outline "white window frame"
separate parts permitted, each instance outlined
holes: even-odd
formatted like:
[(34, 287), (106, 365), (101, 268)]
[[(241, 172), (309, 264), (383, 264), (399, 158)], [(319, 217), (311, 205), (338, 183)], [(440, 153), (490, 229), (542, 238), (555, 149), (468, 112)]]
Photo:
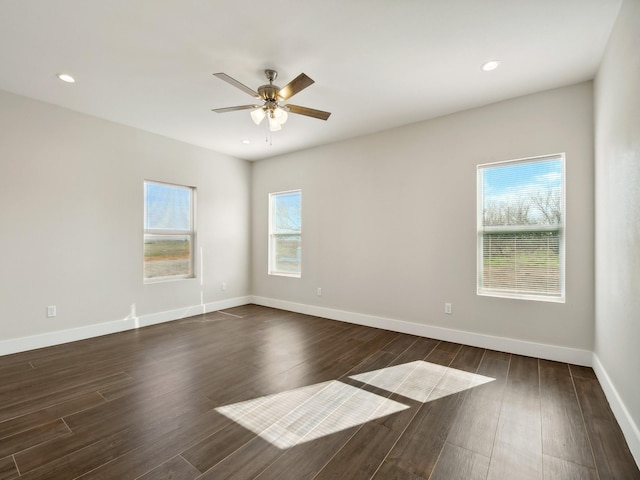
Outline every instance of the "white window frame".
[[(143, 201), (144, 205), (143, 230), (143, 280), (145, 284), (197, 278), (195, 269), (196, 261), (196, 187), (152, 180), (144, 180), (143, 187), (145, 192), (148, 184), (162, 185), (172, 187), (188, 190), (190, 194), (190, 229), (186, 230), (174, 229), (168, 229), (146, 228), (147, 208), (147, 201), (146, 196)], [(188, 236), (190, 245), (189, 273), (185, 274), (151, 277), (146, 277), (144, 269), (144, 243), (147, 235), (177, 236), (181, 237)]]
[[(538, 156), (483, 164), (477, 165), (477, 295), (484, 296), (529, 300), (560, 303), (565, 303), (565, 257), (566, 235), (566, 160), (564, 152), (548, 155)], [(483, 210), (484, 190), (483, 179), (481, 171), (488, 168), (521, 163), (531, 163), (556, 159), (561, 161), (562, 180), (561, 185), (561, 222), (558, 226), (550, 225), (483, 226), (483, 220), (484, 214)], [(505, 290), (482, 287), (484, 262), (484, 256), (483, 233), (518, 233), (527, 232), (558, 231), (559, 235), (559, 277), (560, 291), (559, 295), (552, 295), (512, 292)]]
[[(291, 190), (269, 193), (269, 216), (268, 220), (269, 224), (268, 231), (268, 275), (296, 278), (301, 278), (302, 274), (302, 259), (300, 250), (300, 268), (298, 272), (281, 271), (277, 269), (276, 254), (277, 237), (282, 236), (300, 235), (300, 247), (302, 244), (302, 189)], [(293, 194), (291, 193), (298, 193), (300, 196), (300, 232), (293, 234), (289, 232), (277, 232), (275, 222), (276, 215), (274, 211), (277, 197), (283, 195)]]

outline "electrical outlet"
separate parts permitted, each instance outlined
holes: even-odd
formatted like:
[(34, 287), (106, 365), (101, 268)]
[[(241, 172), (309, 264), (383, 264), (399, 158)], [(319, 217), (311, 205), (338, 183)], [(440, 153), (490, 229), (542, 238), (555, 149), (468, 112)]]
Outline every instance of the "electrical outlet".
[(52, 306), (47, 306), (47, 317), (49, 318), (54, 317), (57, 315), (56, 306), (54, 305), (50, 305)]
[(317, 290), (317, 296), (322, 296), (322, 288), (318, 287)]
[(222, 291), (226, 291), (227, 289), (227, 284), (226, 282), (222, 282), (221, 285), (221, 289)]
[(445, 314), (452, 314), (452, 304), (450, 303), (445, 303), (445, 305), (444, 310)]

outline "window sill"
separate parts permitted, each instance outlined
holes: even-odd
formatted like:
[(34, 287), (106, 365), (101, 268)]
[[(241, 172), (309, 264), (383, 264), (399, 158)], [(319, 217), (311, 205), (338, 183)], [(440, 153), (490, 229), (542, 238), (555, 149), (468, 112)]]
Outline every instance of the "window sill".
[(146, 277), (143, 281), (144, 284), (151, 284), (164, 283), (177, 282), (187, 280), (193, 280), (197, 278), (194, 276), (172, 276), (170, 277), (157, 277), (146, 279)]
[(498, 291), (482, 290), (478, 290), (477, 295), (482, 296), (510, 299), (533, 301), (545, 302), (552, 303), (565, 303), (565, 299), (564, 295), (557, 297), (544, 296), (531, 294), (523, 294), (513, 293)]
[(270, 276), (276, 276), (294, 278), (301, 278), (301, 273), (278, 272), (268, 272), (269, 277)]

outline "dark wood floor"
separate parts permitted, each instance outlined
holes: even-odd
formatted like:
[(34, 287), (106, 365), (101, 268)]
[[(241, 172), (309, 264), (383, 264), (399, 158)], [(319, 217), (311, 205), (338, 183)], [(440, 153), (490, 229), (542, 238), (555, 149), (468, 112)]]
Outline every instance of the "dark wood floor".
[(640, 474), (592, 370), (584, 368), (342, 323), (256, 306), (246, 306), (137, 330), (0, 358), (0, 479), (144, 479), (254, 479), (266, 480), (337, 479), (414, 480), (491, 479), (640, 479)]

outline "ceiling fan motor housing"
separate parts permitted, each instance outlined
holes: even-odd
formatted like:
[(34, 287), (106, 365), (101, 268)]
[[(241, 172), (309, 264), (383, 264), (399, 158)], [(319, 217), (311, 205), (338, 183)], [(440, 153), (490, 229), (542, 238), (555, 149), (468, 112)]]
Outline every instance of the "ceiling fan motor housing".
[(279, 87), (273, 84), (273, 83), (277, 77), (277, 71), (270, 69), (266, 69), (265, 74), (270, 83), (259, 87), (258, 90), (260, 97), (266, 101), (277, 102), (280, 89)]
[(271, 84), (266, 84), (268, 85), (263, 85), (258, 88), (258, 92), (261, 98), (267, 101), (277, 101), (277, 97), (280, 90), (278, 86)]

